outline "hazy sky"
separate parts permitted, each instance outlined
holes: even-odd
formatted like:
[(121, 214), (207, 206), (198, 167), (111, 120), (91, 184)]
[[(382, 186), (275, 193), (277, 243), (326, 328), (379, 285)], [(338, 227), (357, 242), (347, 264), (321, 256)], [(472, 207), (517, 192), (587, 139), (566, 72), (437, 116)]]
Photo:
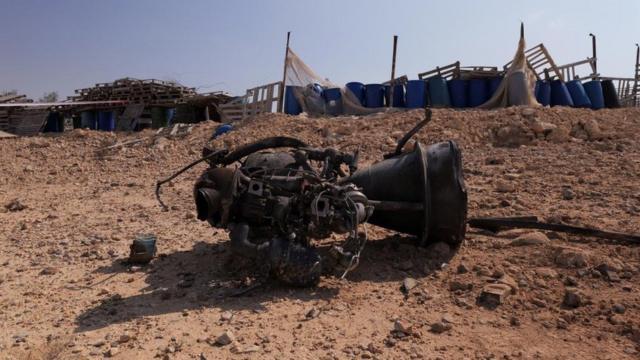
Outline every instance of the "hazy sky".
[(0, 0), (0, 90), (15, 89), (37, 99), (45, 91), (58, 91), (61, 96), (73, 95), (73, 90), (124, 77), (173, 79), (202, 91), (226, 90), (239, 96), (247, 88), (281, 79), (286, 31), (292, 31), (291, 46), (317, 73), (337, 83), (352, 81), (379, 82), (389, 79), (393, 34), (399, 35), (397, 74), (417, 78), (417, 73), (460, 60), (463, 65), (502, 65), (511, 59), (516, 48), (520, 20), (525, 21), (528, 45), (544, 42), (557, 63), (562, 64), (584, 59), (591, 54), (590, 31), (598, 36), (599, 69), (602, 75), (632, 77), (635, 58), (635, 43), (640, 41), (640, 1), (544, 0), (423, 1), (333, 0), (314, 1), (300, 0), (227, 0), (223, 1), (187, 0)]

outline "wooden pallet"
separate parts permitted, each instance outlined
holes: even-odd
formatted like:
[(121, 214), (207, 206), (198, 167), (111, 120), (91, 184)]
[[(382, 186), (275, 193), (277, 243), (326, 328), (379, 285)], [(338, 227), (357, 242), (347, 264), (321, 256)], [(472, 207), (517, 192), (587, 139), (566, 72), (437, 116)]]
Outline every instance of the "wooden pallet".
[(451, 64), (440, 67), (436, 67), (435, 69), (429, 71), (423, 72), (418, 74), (419, 79), (423, 79), (425, 80), (436, 76), (440, 76), (447, 80), (453, 79), (454, 78), (458, 78), (460, 73), (460, 62), (458, 61)]
[(14, 134), (24, 136), (32, 136), (37, 134), (44, 128), (50, 110), (44, 109), (16, 109), (10, 113), (9, 120), (8, 131)]
[(117, 79), (112, 83), (97, 83), (94, 87), (75, 90), (75, 96), (69, 97), (70, 100), (77, 101), (96, 101), (123, 100), (133, 102), (143, 102), (148, 105), (155, 105), (160, 102), (165, 102), (169, 100), (179, 100), (185, 98), (192, 97), (196, 95), (195, 89), (155, 79), (148, 79), (142, 80), (129, 78)]
[(458, 79), (466, 79), (489, 78), (501, 75), (505, 72), (500, 70), (495, 66), (461, 66), (459, 61), (454, 63), (440, 67), (436, 67), (435, 69), (418, 74), (419, 79), (427, 80), (432, 77), (439, 76), (443, 77), (445, 80)]
[(232, 122), (239, 121), (258, 114), (273, 112), (279, 100), (279, 92), (283, 82), (275, 82), (247, 90), (245, 95), (225, 104), (216, 105), (216, 109), (221, 116), (222, 120), (226, 122)]
[[(596, 64), (597, 60), (594, 56), (585, 60), (583, 60), (563, 65), (557, 67), (557, 70), (562, 74), (562, 78), (566, 81), (589, 78), (596, 78), (600, 76), (596, 71)], [(577, 73), (576, 69), (585, 65), (589, 65), (590, 73), (586, 76), (581, 78)]]
[[(546, 79), (552, 80), (557, 78), (563, 81), (565, 80), (562, 74), (559, 70), (553, 59), (546, 48), (543, 43), (541, 43), (524, 51), (528, 67), (533, 71), (538, 80)], [(504, 65), (503, 69), (506, 71), (511, 65), (513, 61), (511, 61)]]

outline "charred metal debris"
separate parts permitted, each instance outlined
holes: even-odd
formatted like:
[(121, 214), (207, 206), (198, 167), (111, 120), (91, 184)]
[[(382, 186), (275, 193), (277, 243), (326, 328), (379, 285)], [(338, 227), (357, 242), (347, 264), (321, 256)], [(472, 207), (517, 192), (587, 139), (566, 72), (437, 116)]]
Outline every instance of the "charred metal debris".
[[(366, 224), (370, 223), (417, 237), (420, 245), (441, 241), (457, 247), (464, 239), (467, 209), (467, 197), (463, 179), (461, 153), (453, 140), (426, 147), (416, 141), (412, 151), (403, 152), (404, 144), (431, 119), (431, 111), (427, 108), (424, 120), (402, 138), (393, 154), (365, 169), (358, 169), (358, 152), (348, 153), (332, 148), (314, 148), (297, 139), (288, 137), (272, 137), (242, 146), (232, 151), (204, 148), (202, 158), (188, 165), (170, 177), (157, 183), (156, 194), (161, 205), (166, 208), (160, 199), (160, 186), (202, 161), (210, 165), (195, 183), (194, 196), (198, 219), (214, 227), (228, 230), (233, 254), (251, 258), (268, 268), (276, 278), (291, 285), (310, 286), (317, 284), (321, 275), (331, 269), (342, 278), (357, 266), (367, 240)], [(321, 256), (314, 243), (333, 234), (345, 234), (345, 241), (332, 245), (326, 256)]]

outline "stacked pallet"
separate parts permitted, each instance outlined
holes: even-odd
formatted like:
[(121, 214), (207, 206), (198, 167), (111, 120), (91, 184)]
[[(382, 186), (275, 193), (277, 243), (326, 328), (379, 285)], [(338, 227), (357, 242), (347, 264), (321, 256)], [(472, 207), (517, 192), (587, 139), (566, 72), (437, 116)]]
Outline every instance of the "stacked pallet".
[[(21, 108), (0, 108), (0, 131), (6, 131), (15, 132), (16, 126), (21, 120), (25, 110)], [(34, 101), (28, 98), (24, 95), (13, 94), (11, 95), (6, 95), (0, 96), (0, 104), (8, 104), (31, 103)]]
[(154, 79), (142, 80), (130, 78), (123, 78), (110, 83), (98, 83), (94, 87), (74, 90), (77, 95), (69, 97), (69, 100), (76, 101), (100, 101), (123, 100), (132, 103), (161, 106), (175, 104), (182, 100), (196, 95), (195, 89), (183, 86), (172, 82), (168, 82)]

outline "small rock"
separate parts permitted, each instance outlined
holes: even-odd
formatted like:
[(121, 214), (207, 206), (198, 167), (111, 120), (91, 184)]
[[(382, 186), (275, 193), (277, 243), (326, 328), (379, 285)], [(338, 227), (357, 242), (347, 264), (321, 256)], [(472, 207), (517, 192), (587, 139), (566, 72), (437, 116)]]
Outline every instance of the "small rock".
[(617, 272), (614, 267), (608, 264), (604, 263), (599, 265), (595, 268), (603, 277), (609, 281), (614, 282), (618, 282), (620, 281), (620, 277), (618, 276)]
[(479, 304), (488, 308), (492, 309), (505, 302), (506, 298), (512, 291), (511, 287), (507, 285), (501, 284), (487, 284), (483, 289), (478, 299)]
[(576, 194), (569, 188), (564, 188), (562, 191), (562, 196), (564, 200), (572, 200), (575, 198)]
[(594, 119), (588, 119), (584, 121), (581, 121), (581, 124), (586, 132), (589, 140), (600, 140), (604, 137), (602, 132), (596, 120)]
[(20, 199), (14, 199), (5, 205), (5, 207), (8, 211), (13, 212), (21, 211), (27, 208), (27, 206), (23, 204), (18, 200)]
[(554, 130), (558, 127), (554, 124), (547, 122), (536, 120), (535, 120), (531, 122), (530, 121), (529, 125), (533, 132), (537, 134), (548, 135)]
[(566, 276), (563, 283), (567, 286), (574, 287), (579, 285), (578, 280), (571, 276)]
[(42, 275), (53, 275), (57, 273), (58, 271), (58, 269), (53, 267), (44, 267), (39, 274)]
[(612, 315), (607, 318), (607, 319), (610, 324), (614, 325), (618, 325), (623, 323), (625, 321), (618, 315)]
[(381, 349), (374, 344), (373, 343), (369, 343), (367, 347), (367, 349), (370, 353), (375, 354), (380, 354), (382, 353), (382, 349)]
[(503, 158), (493, 157), (489, 157), (485, 159), (485, 164), (488, 165), (500, 165), (505, 163), (503, 162), (505, 162)]
[(121, 334), (118, 340), (119, 343), (125, 343), (131, 340), (131, 336), (127, 334)]
[(226, 311), (221, 314), (220, 319), (222, 321), (230, 321), (233, 317), (233, 316), (232, 312), (228, 311)]
[(507, 201), (509, 200), (503, 199), (500, 202), (500, 206), (503, 207), (507, 207), (511, 206), (511, 202)]
[(431, 324), (430, 331), (434, 333), (439, 334), (446, 332), (452, 329), (453, 325), (451, 323), (440, 321)]
[(411, 290), (417, 286), (419, 284), (418, 283), (414, 278), (410, 278), (410, 277), (404, 279), (401, 287), (401, 291), (406, 294), (408, 294), (410, 290)]
[(93, 346), (97, 347), (101, 347), (105, 345), (106, 343), (106, 341), (104, 340), (98, 340), (97, 342), (93, 343)]
[(525, 246), (545, 244), (550, 241), (548, 237), (542, 232), (535, 231), (533, 232), (526, 233), (519, 236), (511, 242), (511, 245), (516, 246)]
[(459, 264), (457, 268), (457, 274), (464, 274), (468, 272), (469, 271), (467, 267), (463, 264)]
[(308, 312), (307, 310), (306, 316), (305, 314), (306, 319), (311, 319), (315, 318), (319, 316), (321, 311), (317, 308), (313, 307), (315, 308), (311, 308)]
[(515, 279), (514, 279), (510, 276), (506, 274), (503, 274), (497, 281), (498, 284), (503, 284), (509, 286), (511, 289), (511, 294), (515, 294), (518, 291), (519, 287)]
[(559, 329), (563, 329), (564, 330), (568, 329), (568, 325), (567, 321), (561, 318), (557, 319), (556, 327)]
[(543, 268), (539, 268), (535, 270), (535, 273), (540, 276), (541, 276), (546, 279), (554, 279), (558, 277), (558, 273), (553, 269), (545, 267)]
[(235, 337), (231, 331), (227, 330), (221, 334), (216, 338), (215, 343), (220, 346), (225, 346), (230, 344), (235, 341)]
[(548, 135), (546, 137), (547, 140), (553, 143), (563, 143), (568, 141), (570, 137), (570, 131), (569, 129), (565, 127), (560, 126), (553, 129), (552, 129)]
[(547, 307), (547, 303), (542, 299), (535, 297), (530, 300), (532, 304), (536, 305), (536, 306), (541, 308), (545, 308)]
[(154, 142), (153, 148), (159, 150), (159, 151), (163, 151), (170, 143), (170, 142), (167, 138), (163, 137), (158, 137)]
[(555, 255), (554, 260), (557, 265), (568, 268), (585, 268), (588, 264), (587, 257), (588, 259), (587, 253), (583, 250), (578, 248), (566, 247), (557, 247), (555, 250)]
[(394, 326), (393, 330), (396, 332), (403, 333), (401, 334), (409, 335), (413, 333), (413, 328), (412, 330), (413, 325), (405, 321), (403, 321), (399, 319), (398, 319), (394, 322)]
[(112, 357), (116, 356), (119, 352), (119, 348), (117, 347), (112, 347), (106, 352), (104, 353), (105, 357)]
[(240, 346), (239, 344), (235, 344), (231, 349), (231, 353), (232, 352), (236, 354), (243, 354), (254, 353), (260, 351), (260, 347), (256, 345)]
[(13, 335), (12, 337), (15, 343), (25, 343), (27, 338), (27, 335), (25, 334), (15, 334), (17, 335)]
[(575, 288), (566, 288), (563, 300), (563, 305), (569, 308), (576, 308), (581, 306), (585, 304), (586, 299), (584, 294), (579, 290)]
[(470, 290), (474, 287), (472, 283), (467, 283), (455, 280), (454, 280), (449, 283), (449, 287), (450, 291), (459, 291), (457, 290), (466, 291)]
[(604, 278), (611, 282), (620, 282), (621, 280), (619, 276), (615, 271), (608, 270), (603, 273)]
[(521, 322), (517, 317), (513, 316), (510, 319), (510, 325), (516, 327), (517, 327), (521, 325)]
[(496, 183), (495, 188), (497, 192), (504, 193), (508, 193), (515, 192), (516, 188), (514, 184), (510, 182), (503, 180), (498, 180)]
[(441, 318), (442, 322), (447, 323), (449, 323), (454, 324), (455, 322), (453, 316), (450, 314), (447, 313), (443, 314)]
[(384, 342), (387, 347), (394, 347), (396, 344), (397, 342), (398, 341), (391, 336), (388, 336), (385, 340)]
[(621, 304), (617, 303), (612, 306), (612, 311), (619, 314), (624, 314), (626, 310), (625, 306)]

